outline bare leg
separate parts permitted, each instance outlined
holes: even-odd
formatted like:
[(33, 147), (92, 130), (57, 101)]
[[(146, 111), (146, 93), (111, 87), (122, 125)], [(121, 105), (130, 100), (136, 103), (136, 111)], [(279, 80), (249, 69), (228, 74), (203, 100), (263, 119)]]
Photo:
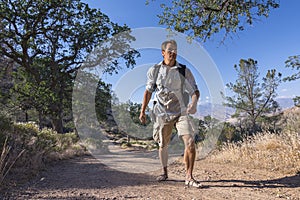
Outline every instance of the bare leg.
[(167, 168), (168, 160), (168, 147), (166, 146), (164, 147), (160, 147), (159, 150), (159, 156), (162, 167), (162, 175), (161, 175), (156, 179), (159, 181), (163, 181), (167, 179), (168, 177), (168, 172)]
[(162, 166), (163, 174), (158, 177), (157, 180), (159, 181), (163, 181), (167, 179), (168, 177), (168, 172), (167, 168), (168, 162), (168, 144), (169, 144), (172, 132), (172, 129), (174, 125), (175, 124), (172, 123), (168, 124), (164, 124), (164, 125), (161, 130), (160, 134), (159, 155), (160, 161)]
[[(168, 161), (168, 150), (167, 146), (163, 147), (160, 147), (159, 150), (159, 155), (161, 164), (164, 169), (168, 168), (167, 167)], [(165, 172), (167, 171), (163, 171)], [(164, 173), (166, 174), (168, 173)]]
[(188, 187), (194, 187), (201, 188), (203, 187), (201, 183), (195, 180), (192, 173), (193, 173), (194, 164), (195, 162), (196, 152), (194, 140), (191, 135), (186, 135), (182, 137), (185, 145), (184, 159), (185, 163), (186, 171), (185, 185)]
[(186, 170), (186, 180), (192, 180), (193, 178), (193, 174), (192, 174), (194, 166), (195, 158), (196, 154), (195, 145), (194, 141), (191, 135), (183, 135), (182, 138), (184, 142), (185, 146), (184, 157), (185, 166)]

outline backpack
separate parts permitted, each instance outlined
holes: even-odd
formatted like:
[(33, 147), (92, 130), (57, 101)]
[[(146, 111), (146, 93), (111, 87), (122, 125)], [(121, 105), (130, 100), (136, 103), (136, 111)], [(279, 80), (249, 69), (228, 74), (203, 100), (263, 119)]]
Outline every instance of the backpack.
[[(179, 63), (178, 63), (180, 66), (180, 68), (178, 68), (179, 73), (183, 76), (180, 76), (181, 80), (181, 86), (183, 101), (185, 106), (187, 106), (189, 102), (189, 94), (187, 92), (183, 91), (185, 80), (185, 73), (186, 65)], [(157, 63), (154, 67), (155, 69), (154, 73), (155, 89), (157, 88), (156, 83), (156, 82), (158, 75), (160, 67), (159, 63), (158, 65)]]

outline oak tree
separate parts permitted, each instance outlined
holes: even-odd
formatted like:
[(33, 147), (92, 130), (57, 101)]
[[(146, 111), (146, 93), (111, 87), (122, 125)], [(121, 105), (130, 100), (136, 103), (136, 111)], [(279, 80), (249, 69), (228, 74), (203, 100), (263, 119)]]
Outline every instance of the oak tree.
[[(51, 121), (53, 128), (58, 132), (63, 132), (63, 118), (66, 112), (71, 112), (72, 85), (76, 75), (77, 70), (81, 67), (85, 60), (87, 55), (94, 50), (97, 45), (104, 42), (109, 38), (121, 32), (131, 30), (125, 25), (121, 26), (110, 21), (109, 17), (103, 13), (98, 9), (92, 9), (86, 4), (78, 0), (2, 0), (0, 3), (0, 18), (2, 24), (0, 34), (0, 54), (14, 61), (18, 67), (18, 80), (15, 91), (19, 96), (20, 104), (24, 101), (29, 102), (42, 115), (48, 117)], [(110, 56), (125, 58), (127, 66), (134, 66), (136, 51), (125, 51), (129, 42), (135, 39), (128, 34), (109, 43), (105, 51), (100, 52), (93, 57), (98, 63)], [(117, 61), (108, 63), (106, 67), (106, 71), (111, 72), (118, 71), (119, 65)], [(114, 46), (119, 45), (121, 48), (110, 51), (109, 46)]]
[(178, 31), (186, 34), (193, 39), (197, 39), (204, 42), (213, 35), (220, 32), (220, 33), (224, 34), (224, 38), (230, 34), (235, 33), (239, 31), (243, 31), (247, 26), (251, 26), (254, 22), (262, 17), (268, 17), (271, 10), (279, 7), (279, 0), (205, 0), (184, 0), (182, 1), (172, 0), (171, 5), (164, 4), (160, 5), (163, 9), (163, 13), (158, 16), (160, 20), (160, 24), (165, 25), (170, 29)]

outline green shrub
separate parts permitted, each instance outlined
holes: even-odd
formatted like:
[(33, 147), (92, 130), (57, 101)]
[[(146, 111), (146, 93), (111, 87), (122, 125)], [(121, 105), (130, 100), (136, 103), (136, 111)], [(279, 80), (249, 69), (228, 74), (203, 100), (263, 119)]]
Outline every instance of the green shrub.
[(3, 146), (3, 145), (7, 136), (7, 132), (11, 131), (12, 129), (12, 124), (13, 124), (11, 119), (9, 115), (8, 114), (4, 112), (0, 112), (0, 147), (2, 150)]
[[(10, 150), (8, 156), (5, 160), (10, 160), (14, 161), (18, 157), (17, 161), (14, 164), (14, 166), (11, 170), (14, 175), (18, 174), (23, 177), (29, 177), (34, 176), (37, 172), (45, 167), (46, 163), (50, 162), (54, 160), (62, 159), (84, 154), (86, 153), (86, 149), (79, 144), (77, 135), (74, 133), (59, 134), (51, 129), (46, 129), (39, 130), (38, 124), (30, 123), (20, 123), (12, 124), (11, 122), (11, 129), (5, 133), (8, 139), (6, 145)], [(21, 151), (23, 155), (19, 156)]]

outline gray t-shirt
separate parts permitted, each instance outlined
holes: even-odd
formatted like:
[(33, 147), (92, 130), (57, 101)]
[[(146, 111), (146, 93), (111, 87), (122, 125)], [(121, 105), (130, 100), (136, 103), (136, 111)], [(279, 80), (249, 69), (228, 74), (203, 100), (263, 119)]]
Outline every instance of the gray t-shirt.
[[(183, 67), (176, 61), (176, 65), (172, 67), (167, 66), (160, 62), (159, 64), (151, 67), (148, 71), (147, 76), (147, 80), (146, 89), (151, 92), (155, 92), (156, 90), (155, 97), (155, 101), (157, 102), (154, 107), (154, 112), (157, 116), (161, 117), (166, 121), (172, 120), (175, 117), (186, 114), (186, 107), (183, 102), (182, 92), (185, 91), (191, 96), (194, 92), (198, 90), (194, 77), (190, 70), (187, 68), (185, 68), (185, 79), (182, 79), (186, 82), (183, 85), (182, 82), (181, 75), (178, 68)], [(159, 73), (157, 75), (156, 82), (155, 80), (155, 73)], [(158, 70), (154, 69), (158, 67)]]

